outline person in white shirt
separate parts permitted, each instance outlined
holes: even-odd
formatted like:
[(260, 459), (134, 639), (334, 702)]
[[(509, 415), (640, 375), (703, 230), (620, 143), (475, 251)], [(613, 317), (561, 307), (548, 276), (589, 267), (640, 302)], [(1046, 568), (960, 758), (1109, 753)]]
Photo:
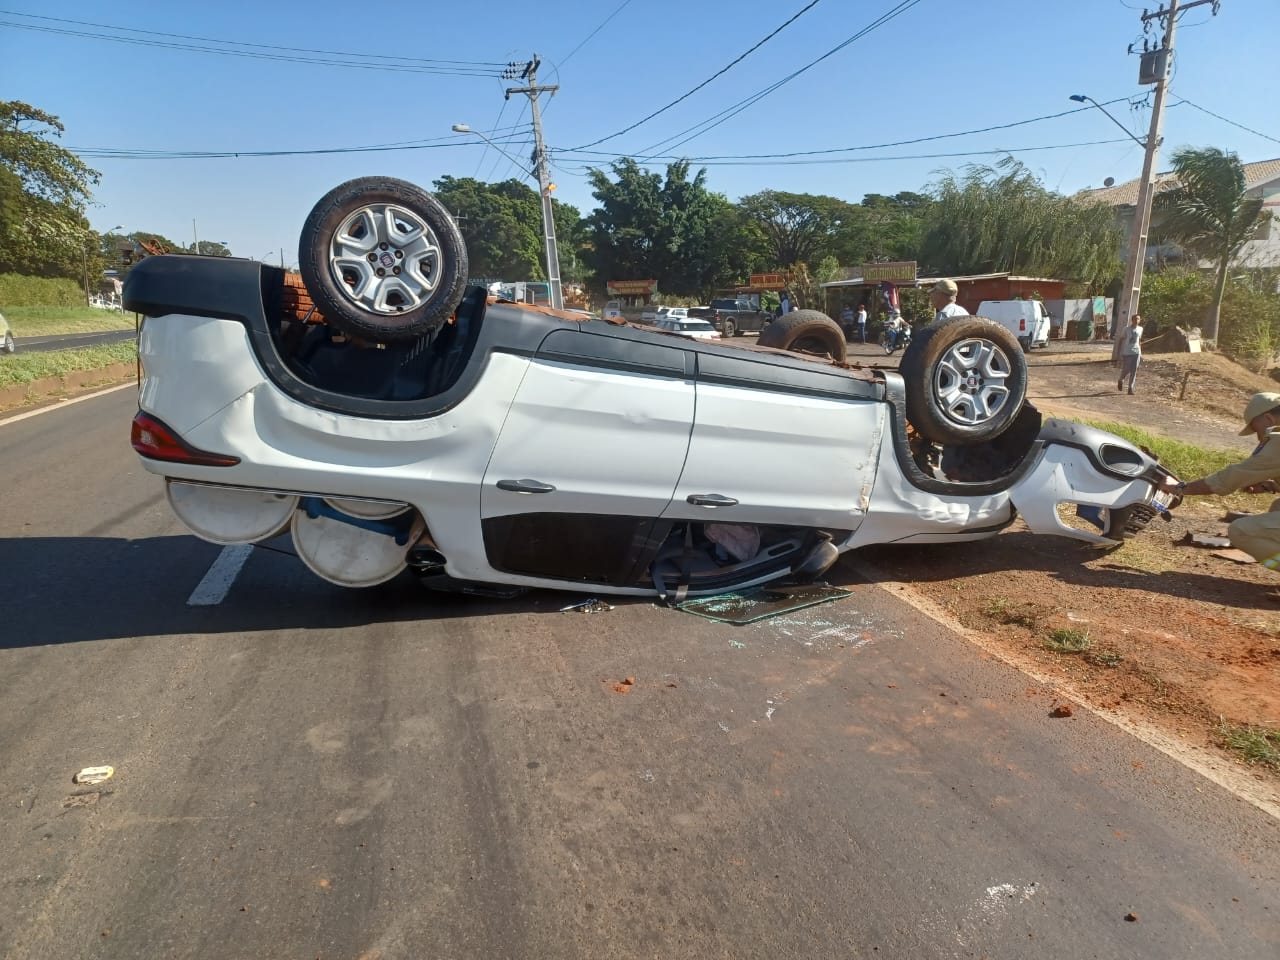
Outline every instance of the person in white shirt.
[(861, 343), (866, 343), (867, 310), (865, 304), (860, 304), (858, 308), (856, 320)]
[(967, 310), (956, 302), (958, 294), (958, 288), (955, 282), (949, 279), (941, 279), (936, 282), (930, 293), (931, 302), (937, 312), (934, 319), (936, 323), (948, 317), (969, 315)]
[(1128, 384), (1128, 394), (1133, 396), (1137, 372), (1141, 361), (1141, 340), (1143, 332), (1140, 313), (1131, 316), (1129, 328), (1122, 335), (1120, 347), (1121, 373), (1117, 383), (1117, 391), (1123, 390), (1127, 378)]

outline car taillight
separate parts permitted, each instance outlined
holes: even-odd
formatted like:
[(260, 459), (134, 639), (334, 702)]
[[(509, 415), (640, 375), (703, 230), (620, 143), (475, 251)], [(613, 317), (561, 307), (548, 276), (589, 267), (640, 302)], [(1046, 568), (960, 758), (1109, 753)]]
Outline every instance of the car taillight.
[(132, 421), (131, 443), (137, 453), (150, 459), (209, 466), (233, 466), (240, 463), (240, 458), (200, 450), (187, 443), (161, 421), (141, 410)]
[(1025, 331), (1026, 327), (1026, 323), (1025, 318), (1020, 318), (1020, 331)]

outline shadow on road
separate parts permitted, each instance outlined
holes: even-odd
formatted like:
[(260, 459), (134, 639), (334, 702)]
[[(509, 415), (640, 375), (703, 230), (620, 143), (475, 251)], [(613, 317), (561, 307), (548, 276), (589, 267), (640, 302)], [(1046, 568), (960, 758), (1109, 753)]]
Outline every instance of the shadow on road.
[[(251, 556), (225, 600), (217, 606), (190, 607), (186, 601), (218, 554), (220, 548), (185, 535), (136, 540), (79, 537), (0, 539), (0, 570), (4, 570), (4, 590), (0, 592), (0, 650), (121, 638), (317, 629), (332, 630), (378, 623), (444, 620), (507, 613), (551, 612), (558, 615), (562, 606), (591, 595), (586, 592), (533, 591), (510, 601), (429, 591), (407, 573), (386, 584), (366, 589), (341, 588), (319, 579), (289, 553), (287, 537), (266, 545)], [(648, 598), (609, 598), (610, 604), (649, 603)]]

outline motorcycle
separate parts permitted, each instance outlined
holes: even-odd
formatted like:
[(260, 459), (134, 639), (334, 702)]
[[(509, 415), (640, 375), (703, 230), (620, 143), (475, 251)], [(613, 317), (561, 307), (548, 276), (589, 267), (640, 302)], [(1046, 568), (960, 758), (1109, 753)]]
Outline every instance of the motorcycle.
[(912, 343), (912, 328), (909, 324), (905, 324), (895, 332), (892, 328), (886, 326), (881, 333), (879, 344), (884, 350), (886, 355), (891, 355), (899, 349), (905, 349)]

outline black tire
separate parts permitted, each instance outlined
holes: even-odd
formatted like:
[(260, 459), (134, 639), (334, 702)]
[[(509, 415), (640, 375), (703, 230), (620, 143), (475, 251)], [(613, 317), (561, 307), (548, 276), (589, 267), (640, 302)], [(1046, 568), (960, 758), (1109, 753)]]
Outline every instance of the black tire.
[[(305, 223), (300, 236), (299, 263), (303, 281), (320, 314), (344, 333), (379, 343), (417, 338), (442, 326), (460, 303), (469, 269), (465, 244), (452, 216), (431, 194), (411, 183), (388, 177), (365, 177), (348, 181), (331, 190), (315, 205)], [(344, 229), (350, 242), (340, 245), (338, 239)], [(374, 211), (398, 216), (374, 216)]]
[(817, 355), (827, 355), (837, 362), (844, 362), (846, 358), (846, 344), (843, 332), (835, 321), (817, 310), (798, 310), (789, 313), (771, 322), (759, 335), (757, 343), (762, 346)]
[(946, 445), (966, 445), (982, 443), (1000, 435), (1016, 420), (1027, 396), (1027, 360), (1014, 335), (997, 322), (963, 315), (931, 324), (915, 334), (898, 367), (905, 381), (907, 418), (925, 439)]
[(722, 335), (726, 338), (731, 338), (737, 335), (737, 329), (733, 320), (726, 319), (723, 323)]

